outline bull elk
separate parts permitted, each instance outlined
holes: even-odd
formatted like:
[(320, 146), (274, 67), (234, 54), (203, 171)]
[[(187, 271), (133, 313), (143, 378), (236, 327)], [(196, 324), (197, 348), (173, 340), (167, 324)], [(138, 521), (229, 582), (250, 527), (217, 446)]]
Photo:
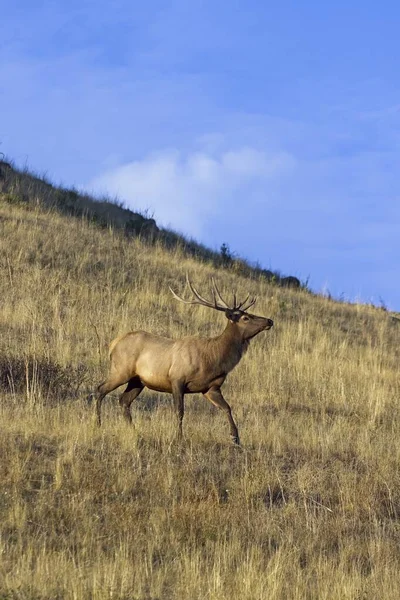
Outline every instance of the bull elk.
[(172, 393), (178, 419), (178, 437), (182, 438), (182, 424), (184, 413), (184, 394), (202, 393), (207, 400), (225, 412), (229, 421), (231, 438), (235, 444), (239, 444), (239, 436), (237, 427), (231, 413), (231, 408), (222, 395), (221, 388), (228, 374), (238, 363), (245, 352), (251, 339), (262, 331), (270, 329), (274, 324), (271, 319), (247, 313), (248, 309), (255, 304), (256, 299), (249, 296), (238, 304), (235, 293), (231, 307), (224, 301), (213, 279), (212, 288), (213, 301), (206, 300), (192, 284), (187, 275), (187, 284), (193, 296), (192, 300), (185, 300), (179, 296), (170, 288), (174, 299), (189, 305), (200, 305), (224, 312), (228, 322), (223, 332), (217, 337), (203, 338), (196, 336), (185, 337), (175, 340), (142, 331), (129, 332), (113, 340), (110, 345), (110, 359), (111, 363), (109, 377), (97, 387), (96, 402), (97, 421), (101, 426), (101, 404), (104, 396), (124, 384), (128, 385), (119, 400), (125, 418), (128, 422), (132, 421), (130, 409), (132, 403), (146, 387), (154, 391)]

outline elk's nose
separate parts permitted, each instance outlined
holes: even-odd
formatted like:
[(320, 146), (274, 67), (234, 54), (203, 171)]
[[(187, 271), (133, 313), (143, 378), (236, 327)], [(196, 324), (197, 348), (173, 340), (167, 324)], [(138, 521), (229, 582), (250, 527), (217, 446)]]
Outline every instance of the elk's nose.
[(267, 319), (268, 325), (269, 329), (270, 328), (274, 325), (273, 320), (269, 319)]

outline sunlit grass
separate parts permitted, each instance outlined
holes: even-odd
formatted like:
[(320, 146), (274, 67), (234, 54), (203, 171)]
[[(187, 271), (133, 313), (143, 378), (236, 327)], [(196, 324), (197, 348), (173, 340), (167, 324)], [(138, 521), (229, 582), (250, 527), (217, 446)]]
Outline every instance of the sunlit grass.
[[(207, 263), (197, 263), (177, 251), (168, 254), (160, 245), (152, 247), (108, 229), (101, 231), (81, 221), (0, 203), (0, 295), (0, 481), (0, 598), (31, 599), (245, 599), (398, 599), (400, 592), (400, 512), (399, 323), (387, 313), (367, 306), (351, 306), (241, 278), (223, 269), (215, 273)], [(208, 309), (179, 305), (170, 297), (169, 284), (182, 293), (186, 269), (205, 295), (213, 273), (223, 292), (257, 293), (256, 313), (273, 318), (276, 327), (254, 339), (247, 354), (223, 387), (238, 423), (243, 449), (231, 447), (226, 418), (199, 396), (187, 397), (183, 444), (174, 443), (175, 423), (170, 396), (145, 391), (133, 407), (133, 428), (124, 424), (115, 394), (105, 399), (103, 427), (98, 430), (87, 394), (107, 373), (107, 343), (119, 333), (139, 328), (174, 337), (189, 334), (214, 335), (225, 327), (224, 317)]]

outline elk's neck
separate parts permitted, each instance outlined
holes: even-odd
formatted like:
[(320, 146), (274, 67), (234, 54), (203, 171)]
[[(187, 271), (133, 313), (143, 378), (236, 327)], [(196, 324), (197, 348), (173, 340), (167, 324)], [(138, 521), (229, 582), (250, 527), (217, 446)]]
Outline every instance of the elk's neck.
[(226, 372), (230, 371), (237, 365), (245, 351), (247, 350), (248, 342), (243, 340), (239, 330), (235, 325), (230, 322), (229, 321), (224, 331), (217, 337), (213, 339), (215, 346), (218, 351), (217, 353), (221, 358), (221, 366), (226, 367)]

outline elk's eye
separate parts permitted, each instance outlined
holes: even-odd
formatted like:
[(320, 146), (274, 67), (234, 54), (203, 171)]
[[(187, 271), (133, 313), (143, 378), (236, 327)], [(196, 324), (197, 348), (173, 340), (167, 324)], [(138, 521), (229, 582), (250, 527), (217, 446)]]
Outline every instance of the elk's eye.
[(247, 315), (243, 315), (242, 318), (243, 321), (248, 321), (250, 320), (248, 316)]

